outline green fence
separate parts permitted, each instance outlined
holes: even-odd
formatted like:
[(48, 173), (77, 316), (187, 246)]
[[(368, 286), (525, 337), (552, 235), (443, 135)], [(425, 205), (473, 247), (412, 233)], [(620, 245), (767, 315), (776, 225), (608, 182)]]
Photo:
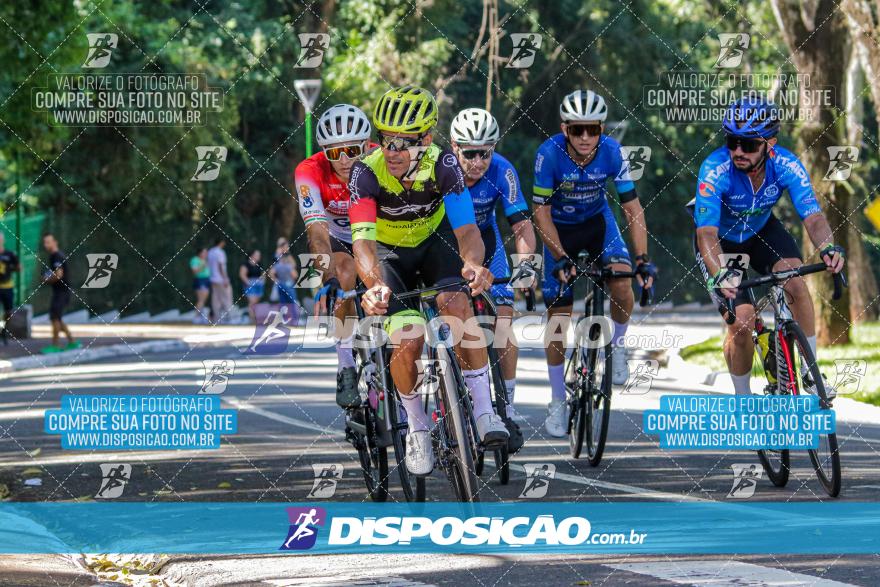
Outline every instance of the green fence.
[(5, 235), (5, 248), (19, 254), (22, 268), (20, 276), (16, 281), (16, 303), (21, 303), (25, 300), (35, 284), (40, 273), (38, 269), (38, 256), (41, 251), (41, 237), (46, 219), (46, 214), (40, 212), (31, 214), (23, 215), (21, 229), (20, 244), (17, 238), (17, 219), (15, 213), (10, 213), (0, 216), (0, 229)]

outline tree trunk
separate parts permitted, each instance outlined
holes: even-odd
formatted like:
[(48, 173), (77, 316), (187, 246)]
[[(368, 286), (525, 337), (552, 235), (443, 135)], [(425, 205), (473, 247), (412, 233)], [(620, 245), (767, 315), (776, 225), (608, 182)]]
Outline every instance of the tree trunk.
[[(850, 144), (861, 146), (863, 109), (861, 105), (862, 89), (866, 77), (877, 120), (880, 125), (880, 57), (880, 48), (875, 40), (880, 33), (877, 18), (868, 2), (861, 0), (843, 0), (841, 7), (846, 17), (853, 43), (854, 59), (859, 67), (858, 73), (850, 76), (849, 84), (852, 107), (851, 115), (856, 114), (859, 119), (857, 124), (848, 120)], [(864, 247), (859, 247), (850, 252), (848, 263), (851, 288), (851, 312), (854, 322), (880, 319), (880, 304), (877, 280)], [(862, 242), (862, 234), (866, 224), (861, 210), (869, 198), (869, 190), (862, 179), (856, 176), (854, 201), (855, 209), (851, 217), (853, 224), (850, 229), (851, 240), (857, 239)]]
[[(845, 127), (840, 118), (846, 110), (846, 103), (841, 91), (845, 86), (848, 58), (848, 33), (844, 17), (833, 0), (821, 0), (805, 5), (797, 0), (772, 0), (772, 7), (782, 34), (791, 53), (791, 61), (799, 74), (809, 76), (809, 88), (801, 86), (800, 114), (802, 119), (797, 137), (799, 154), (810, 174), (814, 189), (834, 234), (835, 242), (852, 252), (855, 247), (861, 247), (861, 240), (851, 240), (848, 215), (852, 209), (850, 192), (837, 182), (823, 180), (829, 164), (828, 147), (846, 144)], [(817, 322), (817, 338), (822, 345), (848, 344), (851, 326), (849, 292), (845, 289), (840, 300), (832, 301), (832, 282), (824, 273), (813, 276), (810, 282)], [(821, 87), (832, 88), (831, 105), (805, 104), (806, 91)], [(807, 262), (818, 262), (818, 257), (806, 234), (803, 248)]]

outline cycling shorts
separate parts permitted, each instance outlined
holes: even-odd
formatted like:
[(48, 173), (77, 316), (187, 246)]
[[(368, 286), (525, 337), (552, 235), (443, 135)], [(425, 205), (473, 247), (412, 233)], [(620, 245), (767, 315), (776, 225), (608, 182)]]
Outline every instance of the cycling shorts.
[[(799, 247), (794, 239), (775, 215), (771, 215), (764, 227), (760, 229), (756, 235), (740, 243), (721, 239), (720, 244), (723, 253), (732, 254), (745, 254), (749, 256), (748, 267), (759, 275), (768, 275), (779, 260), (787, 258), (795, 258), (803, 260)], [(703, 275), (704, 281), (708, 281), (709, 277), (708, 270), (700, 254), (694, 238), (694, 249), (698, 267)], [(734, 301), (735, 306), (751, 303), (747, 291), (739, 291)], [(710, 296), (716, 305), (724, 300), (715, 292), (710, 292)]]
[(331, 234), (330, 236), (331, 250), (332, 253), (345, 253), (353, 257), (352, 244), (344, 241)]
[(389, 333), (408, 324), (422, 323), (419, 297), (399, 298), (395, 295), (416, 289), (422, 286), (438, 286), (462, 280), (463, 263), (460, 257), (456, 237), (445, 220), (438, 229), (415, 247), (392, 246), (377, 241), (377, 254), (382, 279), (392, 292), (389, 305), (385, 327)]
[[(588, 253), (590, 263), (599, 261), (604, 265), (615, 263), (622, 263), (632, 266), (630, 256), (610, 207), (606, 206), (602, 212), (588, 219), (585, 223), (576, 225), (555, 225), (562, 247), (574, 261), (583, 250)], [(544, 301), (546, 308), (571, 306), (573, 302), (573, 290), (570, 284), (561, 291), (561, 285), (552, 272), (556, 262), (549, 250), (545, 245), (544, 250), (543, 282), (542, 287)]]
[[(480, 232), (483, 240), (485, 249), (484, 266), (490, 270), (495, 278), (505, 278), (510, 276), (510, 270), (504, 245), (497, 224), (493, 224)], [(514, 296), (513, 288), (508, 284), (492, 285), (489, 293), (496, 306), (513, 306)]]

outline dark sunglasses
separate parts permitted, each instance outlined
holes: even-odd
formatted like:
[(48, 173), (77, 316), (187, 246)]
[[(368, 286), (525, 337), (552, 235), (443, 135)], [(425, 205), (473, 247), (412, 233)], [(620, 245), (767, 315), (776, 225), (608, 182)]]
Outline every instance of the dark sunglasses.
[(410, 148), (420, 146), (423, 136), (423, 135), (414, 138), (398, 137), (393, 137), (380, 134), (379, 137), (382, 148), (392, 151), (401, 151)]
[(757, 152), (765, 141), (763, 139), (753, 138), (741, 138), (733, 136), (726, 136), (726, 146), (731, 151), (735, 151), (738, 145), (744, 153), (753, 153)]
[(333, 161), (338, 161), (344, 153), (348, 159), (353, 159), (363, 155), (363, 145), (347, 145), (344, 146), (324, 148), (324, 152), (328, 160)]
[(476, 149), (466, 150), (462, 149), (461, 152), (462, 156), (467, 160), (472, 160), (479, 156), (483, 160), (489, 160), (492, 156), (492, 149)]
[(589, 124), (576, 124), (574, 125), (567, 125), (566, 130), (567, 134), (572, 137), (580, 137), (585, 134), (590, 137), (596, 137), (600, 135), (602, 131), (601, 125)]

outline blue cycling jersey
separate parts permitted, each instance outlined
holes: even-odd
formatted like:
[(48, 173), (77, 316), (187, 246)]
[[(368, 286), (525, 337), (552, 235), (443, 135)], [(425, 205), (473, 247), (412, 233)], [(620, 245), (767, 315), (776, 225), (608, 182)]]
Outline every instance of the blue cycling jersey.
[(721, 147), (709, 155), (700, 167), (694, 215), (697, 227), (714, 226), (719, 228), (719, 238), (739, 243), (752, 237), (765, 226), (771, 215), (772, 209), (781, 197), (783, 190), (787, 190), (796, 210), (802, 219), (822, 211), (814, 194), (809, 175), (800, 160), (790, 151), (777, 145), (771, 151), (766, 160), (764, 183), (755, 192), (747, 174), (734, 167), (727, 147)]
[(495, 153), (486, 172), (478, 182), (469, 188), (477, 224), (481, 231), (496, 225), (496, 217), (495, 210), (500, 199), (505, 215), (512, 224), (527, 218), (528, 206), (521, 190), (518, 175), (510, 162), (500, 155)]
[(625, 167), (619, 143), (609, 136), (601, 135), (597, 152), (592, 161), (583, 167), (578, 166), (568, 154), (564, 135), (560, 133), (545, 141), (538, 149), (535, 162), (534, 201), (538, 205), (550, 204), (552, 220), (556, 224), (579, 224), (601, 213), (608, 206), (606, 185), (609, 178), (614, 182), (619, 197), (633, 191), (635, 186), (631, 180), (624, 179)]

